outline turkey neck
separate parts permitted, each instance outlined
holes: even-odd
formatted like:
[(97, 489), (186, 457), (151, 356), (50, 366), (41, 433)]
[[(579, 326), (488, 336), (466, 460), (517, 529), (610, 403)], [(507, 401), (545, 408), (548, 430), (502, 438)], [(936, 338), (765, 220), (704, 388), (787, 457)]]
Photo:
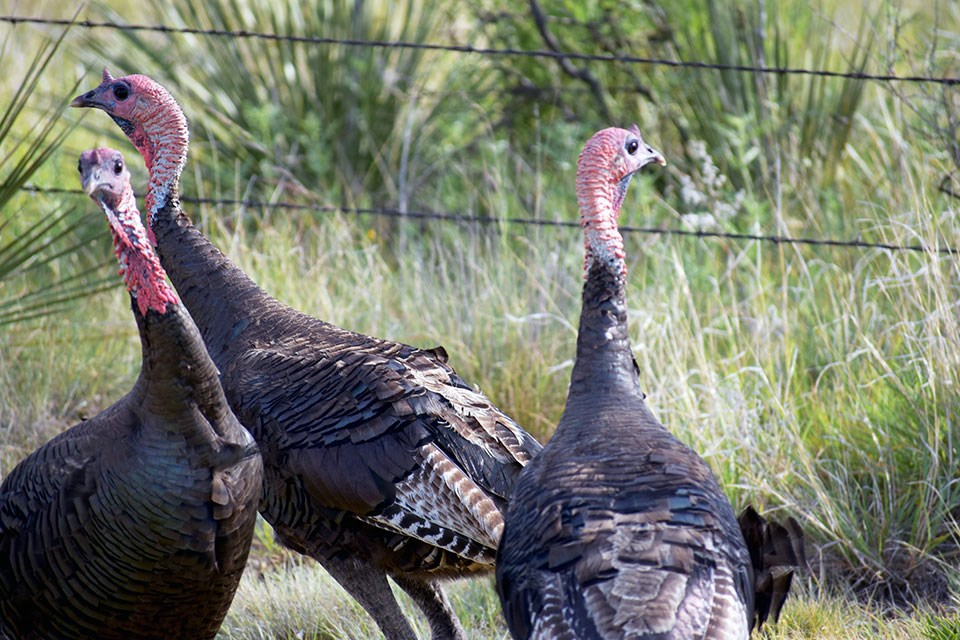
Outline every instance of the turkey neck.
[(590, 446), (596, 435), (594, 424), (599, 413), (611, 408), (620, 414), (646, 412), (629, 341), (625, 287), (626, 275), (622, 237), (617, 227), (619, 208), (628, 179), (615, 185), (601, 186), (587, 175), (578, 175), (578, 197), (585, 242), (585, 275), (575, 364), (572, 372), (565, 411), (556, 433), (564, 432), (575, 440), (574, 446)]
[[(192, 434), (187, 435), (190, 440), (198, 439), (210, 447), (216, 447), (213, 441), (213, 432), (218, 436), (235, 440), (229, 432), (226, 400), (219, 383), (216, 367), (206, 351), (203, 341), (181, 305), (169, 305), (166, 313), (159, 313), (151, 308), (144, 314), (134, 298), (132, 306), (141, 338), (142, 366), (136, 389), (141, 391), (139, 402), (149, 413), (167, 418), (159, 423), (171, 431), (178, 431), (185, 425), (191, 425)], [(214, 431), (196, 430), (194, 413), (197, 409), (205, 418)], [(191, 389), (186, 397), (183, 389)]]
[(593, 397), (610, 394), (623, 398), (633, 395), (642, 398), (628, 337), (625, 292), (626, 270), (622, 237), (617, 226), (620, 208), (630, 176), (615, 183), (605, 168), (590, 167), (590, 160), (581, 159), (577, 179), (577, 192), (585, 245), (585, 266), (586, 276), (582, 297), (582, 307), (579, 325), (576, 360), (568, 394), (568, 401), (587, 395)]
[[(151, 391), (142, 395), (141, 402), (152, 405), (148, 408), (158, 415), (171, 415), (186, 385), (194, 391), (189, 404), (195, 404), (217, 430), (223, 423), (225, 402), (218, 382), (216, 369), (204, 346), (202, 339), (168, 283), (156, 254), (152, 251), (140, 220), (132, 190), (127, 189), (118, 203), (101, 202), (110, 224), (115, 250), (137, 323), (141, 342), (142, 364), (138, 388)], [(180, 428), (175, 419), (164, 423), (174, 430)]]
[[(264, 306), (272, 300), (241, 270), (201, 234), (182, 210), (179, 201), (179, 177), (186, 160), (187, 138), (185, 121), (183, 127), (169, 127), (174, 133), (151, 136), (153, 143), (147, 154), (142, 150), (150, 175), (147, 199), (151, 233), (163, 266), (201, 333), (212, 358), (222, 366), (221, 358), (238, 331), (257, 322)], [(182, 120), (182, 112), (176, 110)]]
[(152, 228), (161, 262), (194, 320), (214, 361), (223, 367), (222, 360), (231, 342), (247, 327), (257, 325), (263, 318), (265, 308), (279, 304), (261, 290), (253, 281), (202, 234), (182, 211), (174, 191), (166, 205), (157, 212)]
[(567, 404), (588, 396), (591, 403), (608, 396), (621, 403), (631, 396), (642, 397), (629, 341), (625, 292), (625, 274), (621, 269), (622, 261), (593, 260), (588, 268), (587, 276), (582, 295), (582, 307), (579, 324), (575, 365), (572, 372)]

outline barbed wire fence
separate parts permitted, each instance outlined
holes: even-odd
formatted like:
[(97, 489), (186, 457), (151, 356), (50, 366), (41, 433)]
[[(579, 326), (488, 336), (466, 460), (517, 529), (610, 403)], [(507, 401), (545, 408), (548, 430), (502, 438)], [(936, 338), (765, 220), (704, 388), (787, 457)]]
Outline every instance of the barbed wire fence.
[(846, 72), (796, 67), (784, 67), (713, 63), (635, 56), (542, 50), (478, 47), (466, 44), (409, 42), (292, 35), (240, 30), (207, 29), (161, 25), (123, 24), (101, 21), (56, 19), (2, 15), (0, 21), (12, 24), (32, 24), (52, 26), (71, 26), (89, 29), (110, 29), (124, 31), (145, 31), (159, 33), (234, 38), (246, 38), (323, 45), (333, 45), (353, 47), (398, 48), (438, 51), (487, 56), (504, 56), (561, 59), (600, 62), (615, 62), (681, 68), (781, 75), (806, 75), (830, 78), (891, 82), (931, 83), (951, 86), (960, 84), (960, 77), (915, 75), (879, 74), (860, 72)]
[[(274, 202), (238, 199), (181, 196), (180, 200), (187, 204), (307, 211), (317, 213), (337, 213), (349, 215), (372, 215), (414, 220), (431, 220), (455, 223), (492, 225), (507, 224), (544, 227), (580, 228), (580, 222), (571, 221), (510, 217), (502, 217), (452, 212), (412, 211), (389, 207), (354, 207), (287, 202)], [(754, 241), (774, 244), (856, 248), (861, 249), (879, 249), (901, 252), (932, 253), (944, 255), (960, 255), (960, 249), (949, 247), (932, 247), (920, 244), (902, 244), (866, 241), (858, 238), (849, 240), (798, 237), (770, 234), (740, 233), (697, 229), (683, 229), (659, 227), (620, 225), (619, 229), (622, 233), (740, 241)], [(21, 190), (35, 194), (85, 196), (82, 190), (26, 185)]]
[[(800, 75), (890, 83), (926, 83), (948, 87), (960, 85), (960, 77), (946, 76), (882, 74), (803, 68), (727, 64), (608, 54), (591, 54), (568, 51), (478, 47), (468, 44), (410, 42), (293, 35), (241, 30), (206, 29), (163, 25), (123, 24), (103, 21), (75, 20), (6, 15), (0, 15), (0, 23), (38, 25), (149, 32), (224, 38), (242, 38), (333, 46), (416, 49), (486, 56), (505, 56), (648, 65), (714, 71), (729, 71), (778, 75)], [(508, 224), (547, 227), (579, 227), (579, 222), (528, 218), (504, 217), (452, 212), (412, 211), (391, 207), (358, 207), (220, 198), (180, 197), (184, 203), (269, 209), (303, 210), (318, 213), (338, 213), (350, 215), (371, 215), (404, 219), (493, 225)], [(776, 234), (740, 233), (701, 229), (686, 229), (624, 225), (619, 228), (623, 233), (761, 242), (779, 245), (799, 245), (955, 255), (960, 254), (960, 248), (868, 241), (858, 238), (845, 240), (825, 238), (795, 237)], [(81, 190), (27, 185), (20, 190), (37, 194), (84, 195)], [(515, 90), (543, 93), (560, 92), (590, 92), (585, 87), (520, 87)], [(948, 196), (957, 197), (944, 181), (937, 188)], [(617, 91), (635, 93), (637, 89), (620, 86)]]

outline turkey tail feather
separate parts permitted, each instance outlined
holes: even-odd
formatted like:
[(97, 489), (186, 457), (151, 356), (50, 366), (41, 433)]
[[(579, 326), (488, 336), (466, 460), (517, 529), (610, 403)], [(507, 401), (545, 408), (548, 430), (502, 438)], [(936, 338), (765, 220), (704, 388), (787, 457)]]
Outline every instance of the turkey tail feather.
[(776, 622), (790, 589), (794, 572), (806, 566), (803, 531), (796, 519), (790, 516), (783, 522), (769, 521), (759, 515), (753, 507), (748, 506), (739, 516), (738, 521), (750, 555), (754, 574), (755, 599), (751, 628), (759, 629), (768, 618)]

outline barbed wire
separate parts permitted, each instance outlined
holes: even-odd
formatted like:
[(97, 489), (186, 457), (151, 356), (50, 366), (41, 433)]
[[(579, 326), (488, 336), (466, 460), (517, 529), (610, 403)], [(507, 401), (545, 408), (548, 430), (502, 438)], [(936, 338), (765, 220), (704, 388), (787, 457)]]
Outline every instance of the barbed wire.
[(396, 48), (451, 52), (492, 56), (528, 57), (603, 62), (616, 62), (680, 68), (758, 73), (777, 75), (798, 75), (889, 82), (932, 83), (952, 86), (960, 83), (960, 77), (939, 77), (918, 75), (877, 74), (861, 72), (847, 72), (791, 67), (778, 67), (675, 60), (637, 56), (507, 48), (476, 47), (472, 45), (375, 40), (266, 33), (247, 30), (203, 29), (191, 27), (173, 27), (165, 25), (123, 24), (108, 22), (2, 15), (0, 21), (12, 24), (35, 24), (55, 26), (72, 26), (90, 29), (101, 28), (125, 31), (137, 31), (217, 37), (242, 38), (301, 43), (378, 48)]
[[(494, 225), (511, 224), (546, 227), (580, 227), (579, 221), (569, 221), (511, 217), (503, 217), (447, 212), (406, 211), (390, 207), (350, 207), (346, 206), (248, 200), (239, 199), (180, 196), (183, 203), (204, 205), (309, 211), (319, 213), (340, 213), (350, 215), (370, 215), (406, 219)], [(860, 239), (846, 240), (716, 231), (700, 229), (685, 229), (623, 225), (619, 227), (621, 233), (744, 241), (754, 241), (780, 245), (798, 245), (864, 249), (880, 249), (898, 252), (932, 253), (940, 255), (960, 255), (960, 249), (949, 247), (931, 247), (919, 244), (909, 245), (867, 241)], [(84, 195), (83, 190), (31, 185), (24, 185), (21, 191), (43, 194)]]
[[(543, 99), (547, 100), (569, 96), (590, 96), (595, 94), (589, 87), (560, 85), (556, 84), (548, 85), (524, 84), (517, 83), (511, 85), (485, 88), (451, 89), (426, 89), (420, 88), (407, 90), (411, 94), (428, 97), (462, 96), (466, 97), (503, 96)], [(604, 91), (612, 95), (643, 95), (648, 91), (645, 87), (637, 86), (618, 86), (606, 86)]]

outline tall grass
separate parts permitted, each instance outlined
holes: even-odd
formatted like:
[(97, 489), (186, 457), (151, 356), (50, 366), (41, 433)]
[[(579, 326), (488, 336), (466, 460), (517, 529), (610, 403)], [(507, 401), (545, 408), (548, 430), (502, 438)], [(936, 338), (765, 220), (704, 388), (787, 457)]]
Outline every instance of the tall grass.
[[(322, 640), (344, 639), (363, 640), (380, 637), (369, 620), (318, 565), (297, 563), (260, 579), (249, 571), (243, 578), (235, 602), (217, 638), (223, 640), (309, 639)], [(954, 640), (957, 630), (956, 619), (947, 615), (921, 614), (913, 618), (894, 618), (840, 597), (821, 595), (814, 597), (797, 589), (777, 625), (765, 626), (763, 633), (753, 636), (776, 640)], [(506, 640), (510, 637), (500, 617), (498, 602), (488, 579), (452, 584), (448, 589), (455, 610), (462, 620), (471, 640)], [(396, 590), (397, 597), (421, 638), (426, 636), (427, 626), (417, 618), (416, 609), (401, 591)]]
[[(248, 571), (243, 578), (235, 603), (217, 637), (222, 640), (271, 640), (275, 639), (364, 640), (381, 637), (373, 621), (354, 600), (347, 595), (319, 565), (311, 561), (293, 561), (280, 570), (271, 572), (259, 577)], [(505, 640), (508, 636), (500, 618), (500, 606), (489, 579), (479, 579), (454, 584), (449, 589), (454, 609), (472, 640), (492, 639)], [(404, 613), (412, 623), (418, 637), (429, 637), (429, 627), (419, 614), (417, 608), (401, 590), (395, 588), (395, 593)]]

